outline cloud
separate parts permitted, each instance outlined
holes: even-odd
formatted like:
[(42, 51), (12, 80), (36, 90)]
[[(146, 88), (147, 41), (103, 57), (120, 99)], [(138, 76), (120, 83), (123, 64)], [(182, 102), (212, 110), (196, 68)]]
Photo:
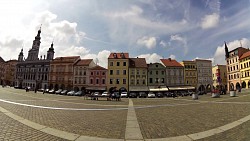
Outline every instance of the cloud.
[(137, 43), (138, 45), (147, 47), (149, 49), (155, 48), (156, 46), (157, 40), (156, 42), (156, 37), (147, 37), (145, 36), (137, 40)]
[(101, 51), (96, 54), (87, 54), (81, 57), (84, 59), (93, 59), (95, 63), (96, 63), (101, 66), (105, 68), (107, 68), (108, 58), (111, 52), (107, 50), (103, 50)]
[(205, 16), (201, 21), (201, 26), (203, 29), (207, 29), (216, 27), (219, 23), (220, 16), (216, 13), (214, 13), (210, 15), (205, 15)]
[(176, 56), (171, 54), (169, 57), (169, 58), (174, 59), (176, 59)]
[[(225, 57), (225, 47), (223, 43), (222, 45), (218, 46), (214, 54), (214, 64), (226, 64)], [(230, 51), (236, 48), (241, 46), (240, 43), (242, 44), (242, 47), (247, 48), (249, 48), (250, 46), (250, 40), (245, 38), (243, 38), (239, 40), (230, 41), (232, 42), (227, 42), (228, 50)]]
[(153, 63), (161, 61), (159, 60), (162, 59), (162, 56), (159, 55), (155, 53), (151, 54), (142, 54), (137, 57), (141, 58), (145, 58), (147, 63)]
[(175, 41), (181, 43), (184, 49), (184, 54), (186, 55), (188, 53), (187, 40), (185, 37), (181, 37), (181, 36), (177, 34), (175, 35), (171, 35), (170, 38), (170, 42), (173, 41)]

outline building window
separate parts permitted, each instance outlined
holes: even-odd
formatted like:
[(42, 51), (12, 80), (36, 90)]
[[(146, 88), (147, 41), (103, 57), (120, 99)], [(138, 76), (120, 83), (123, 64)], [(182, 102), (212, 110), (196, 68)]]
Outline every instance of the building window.
[(99, 72), (97, 70), (96, 75), (99, 75)]
[(158, 78), (156, 78), (155, 81), (155, 83), (158, 83)]
[(117, 62), (117, 66), (120, 66), (120, 62)]
[(126, 75), (126, 70), (123, 70), (123, 75)]
[(150, 75), (152, 75), (152, 71), (150, 71)]
[(139, 79), (137, 79), (137, 84), (139, 84)]
[(156, 75), (158, 75), (158, 71), (156, 71)]
[(126, 79), (123, 79), (123, 84), (126, 84)]
[(145, 79), (143, 79), (142, 82), (142, 84), (145, 84)]
[(116, 79), (116, 84), (119, 84), (119, 79)]
[(139, 70), (137, 70), (137, 75), (139, 75)]
[(110, 62), (110, 66), (113, 66), (113, 62)]
[(150, 78), (149, 81), (149, 83), (153, 83), (153, 78)]
[(110, 84), (113, 84), (113, 79), (110, 79)]
[(134, 85), (134, 79), (131, 79), (130, 83), (132, 84), (130, 85)]
[(110, 75), (113, 75), (113, 70), (110, 70)]
[(91, 75), (93, 75), (93, 72), (91, 72)]
[(99, 79), (96, 79), (96, 84), (99, 84)]
[(102, 84), (105, 84), (105, 79), (102, 79)]
[(164, 71), (162, 71), (162, 75), (164, 75)]
[(123, 66), (126, 66), (126, 62), (123, 62)]
[(93, 79), (90, 79), (90, 84), (93, 84)]
[(116, 70), (116, 75), (119, 75), (119, 70)]
[(161, 81), (161, 83), (164, 83), (164, 78), (162, 78)]

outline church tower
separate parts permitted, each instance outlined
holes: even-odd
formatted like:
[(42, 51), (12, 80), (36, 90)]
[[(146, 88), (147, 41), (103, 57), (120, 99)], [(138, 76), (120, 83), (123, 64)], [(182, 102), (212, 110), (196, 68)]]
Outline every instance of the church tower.
[(41, 41), (40, 42), (41, 38), (40, 36), (41, 32), (41, 26), (40, 29), (39, 28), (36, 38), (35, 36), (35, 40), (33, 40), (32, 48), (29, 50), (27, 59), (25, 60), (30, 61), (38, 60), (38, 57), (40, 45)]
[(47, 52), (47, 60), (53, 60), (54, 56), (54, 52), (55, 54), (53, 46), (53, 41), (51, 45), (51, 46)]
[(225, 44), (225, 59), (229, 58), (229, 53), (228, 48), (226, 42), (224, 42)]
[(23, 53), (23, 49), (21, 49), (21, 53), (20, 51), (18, 58), (18, 62), (20, 62), (24, 61), (23, 58), (24, 57)]

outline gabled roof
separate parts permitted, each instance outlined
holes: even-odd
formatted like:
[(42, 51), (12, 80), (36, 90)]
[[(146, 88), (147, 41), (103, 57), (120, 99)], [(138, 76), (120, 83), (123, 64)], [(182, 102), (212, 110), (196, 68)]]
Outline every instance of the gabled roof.
[(250, 56), (250, 51), (249, 51), (245, 52), (245, 53), (241, 55), (239, 59), (243, 59)]
[(129, 61), (129, 67), (136, 68), (147, 68), (147, 64), (145, 58), (130, 58)]
[(79, 60), (75, 65), (78, 66), (89, 66), (89, 64), (94, 60), (92, 59), (83, 59)]
[(128, 59), (129, 57), (129, 53), (111, 53), (108, 58), (109, 59)]
[(96, 66), (89, 69), (91, 70), (107, 70), (107, 69), (98, 65)]
[(180, 63), (173, 59), (169, 58), (167, 59), (160, 59), (163, 64), (167, 67), (183, 67)]
[(3, 58), (0, 56), (0, 62), (5, 62)]

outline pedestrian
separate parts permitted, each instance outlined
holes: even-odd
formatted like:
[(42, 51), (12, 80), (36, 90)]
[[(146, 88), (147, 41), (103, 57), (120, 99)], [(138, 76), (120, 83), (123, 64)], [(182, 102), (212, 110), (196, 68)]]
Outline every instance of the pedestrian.
[(45, 88), (43, 91), (43, 95), (45, 92)]

